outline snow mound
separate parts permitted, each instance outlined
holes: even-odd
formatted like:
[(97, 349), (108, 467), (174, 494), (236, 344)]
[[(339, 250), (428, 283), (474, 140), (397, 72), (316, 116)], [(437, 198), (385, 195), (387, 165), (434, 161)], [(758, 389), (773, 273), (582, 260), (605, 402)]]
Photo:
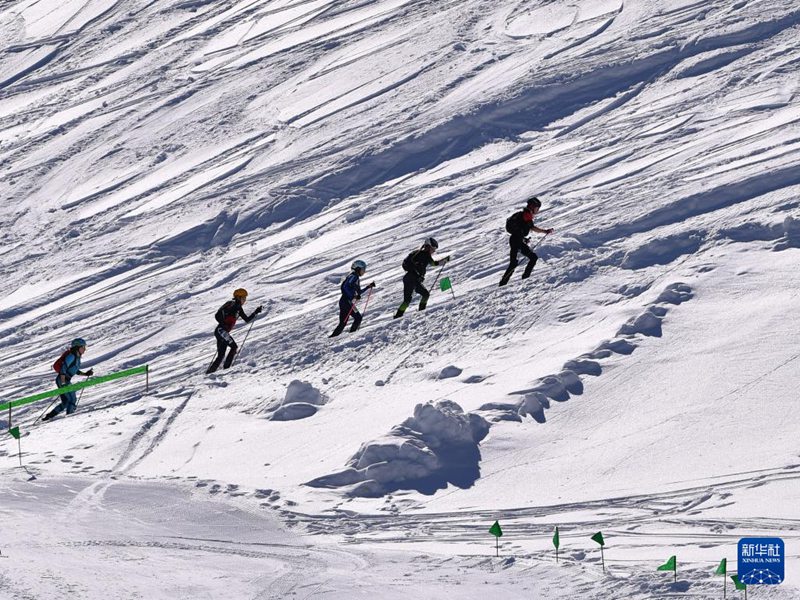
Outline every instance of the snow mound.
[(442, 369), (437, 378), (438, 379), (445, 379), (449, 378), (458, 377), (464, 370), (453, 365), (450, 365)]
[(378, 497), (400, 489), (412, 489), (428, 494), (447, 487), (449, 483), (461, 488), (470, 488), (480, 475), (479, 464), (481, 458), (478, 444), (488, 433), (489, 425), (485, 419), (477, 414), (467, 413), (456, 403), (448, 400), (416, 405), (413, 416), (394, 428), (385, 436), (364, 444), (348, 462), (348, 469), (309, 481), (307, 485), (315, 487), (347, 487), (347, 496)]
[(328, 398), (310, 383), (292, 379), (288, 387), (284, 398), (279, 404), (268, 409), (271, 414), (268, 419), (275, 421), (285, 421), (302, 419), (315, 415), (319, 407), (327, 403)]

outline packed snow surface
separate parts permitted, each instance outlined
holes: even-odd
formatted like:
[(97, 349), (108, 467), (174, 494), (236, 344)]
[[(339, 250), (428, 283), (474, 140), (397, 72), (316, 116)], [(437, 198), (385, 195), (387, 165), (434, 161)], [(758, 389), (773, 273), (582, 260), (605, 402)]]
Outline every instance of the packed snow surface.
[[(752, 598), (800, 598), (800, 453), (797, 404), (800, 326), (800, 6), (793, 0), (691, 1), (278, 0), (182, 1), (23, 0), (0, 3), (0, 251), (3, 402), (53, 388), (52, 364), (72, 337), (88, 339), (83, 365), (101, 375), (148, 364), (149, 388), (142, 376), (84, 389), (75, 414), (36, 424), (49, 400), (3, 412), (1, 424), (21, 427), (20, 442), (6, 434), (0, 447), (0, 598), (486, 598), (720, 598), (724, 580), (713, 572), (723, 557), (736, 572), (736, 542), (743, 536), (778, 536), (787, 544), (786, 582), (750, 588)], [(535, 224), (554, 233), (532, 236), (539, 259), (530, 279), (521, 280), (525, 258), (507, 287), (497, 287), (509, 259), (505, 220), (534, 194), (544, 203)], [(264, 305), (260, 318), (231, 332), (242, 349), (233, 368), (204, 375), (216, 349), (213, 315), (238, 286), (249, 290), (245, 313)], [(427, 270), (432, 299), (420, 313), (417, 295), (403, 318), (391, 318), (402, 299), (402, 259), (430, 235), (449, 264)], [(339, 285), (356, 258), (369, 264), (361, 285), (377, 284), (358, 304), (365, 315), (360, 331), (329, 338), (338, 318)], [(673, 555), (678, 557), (677, 577), (655, 569)], [(497, 549), (488, 530), (497, 519), (504, 530)], [(556, 526), (562, 540), (558, 564), (551, 539)], [(607, 540), (603, 553), (590, 538), (599, 530)]]

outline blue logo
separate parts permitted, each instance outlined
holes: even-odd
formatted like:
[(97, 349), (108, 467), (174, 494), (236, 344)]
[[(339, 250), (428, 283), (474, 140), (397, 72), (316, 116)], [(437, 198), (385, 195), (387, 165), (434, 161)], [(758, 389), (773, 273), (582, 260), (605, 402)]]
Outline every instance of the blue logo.
[(748, 585), (757, 585), (761, 584), (772, 585), (779, 584), (784, 580), (785, 568), (785, 547), (782, 539), (772, 537), (768, 538), (741, 538), (738, 543), (738, 577), (741, 582)]

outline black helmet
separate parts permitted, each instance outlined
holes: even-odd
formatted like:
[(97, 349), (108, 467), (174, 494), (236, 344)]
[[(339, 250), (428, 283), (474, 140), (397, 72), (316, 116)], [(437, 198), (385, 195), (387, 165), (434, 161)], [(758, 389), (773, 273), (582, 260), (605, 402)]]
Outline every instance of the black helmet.
[(530, 208), (534, 207), (537, 208), (541, 208), (541, 201), (536, 197), (531, 197), (531, 198), (527, 200), (527, 206)]
[(425, 241), (423, 245), (424, 246), (432, 247), (434, 249), (438, 249), (438, 242), (432, 237), (428, 237)]

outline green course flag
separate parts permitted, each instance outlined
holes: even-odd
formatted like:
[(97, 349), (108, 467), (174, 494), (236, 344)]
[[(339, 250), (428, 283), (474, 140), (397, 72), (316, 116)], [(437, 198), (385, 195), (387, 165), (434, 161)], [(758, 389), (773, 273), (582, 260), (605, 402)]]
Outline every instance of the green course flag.
[(9, 429), (8, 432), (16, 439), (20, 439), (20, 433), (19, 428), (20, 427), (16, 426), (14, 427)]
[(496, 537), (496, 556), (500, 557), (499, 556), (499, 539), (503, 534), (503, 533), (498, 521), (495, 522), (488, 531)]
[(727, 571), (727, 559), (723, 558), (720, 563), (715, 572), (716, 575), (725, 575)]
[(557, 551), (559, 549), (560, 545), (559, 530), (557, 526), (556, 526), (554, 535), (553, 536), (553, 544)]
[(445, 277), (441, 279), (440, 283), (440, 287), (441, 291), (446, 291), (452, 288), (452, 284), (450, 279), (449, 277)]
[(604, 539), (602, 533), (603, 532), (598, 532), (592, 536), (591, 539), (596, 542), (602, 547), (605, 545)]
[(669, 570), (676, 571), (676, 555), (674, 555), (669, 558), (667, 562), (656, 569), (659, 571), (671, 571)]
[(504, 534), (503, 533), (498, 521), (495, 521), (495, 522), (491, 527), (489, 530), (490, 533), (498, 538), (502, 536)]
[(737, 574), (730, 577), (734, 583), (737, 590), (746, 590), (746, 585), (742, 582), (740, 580)]

